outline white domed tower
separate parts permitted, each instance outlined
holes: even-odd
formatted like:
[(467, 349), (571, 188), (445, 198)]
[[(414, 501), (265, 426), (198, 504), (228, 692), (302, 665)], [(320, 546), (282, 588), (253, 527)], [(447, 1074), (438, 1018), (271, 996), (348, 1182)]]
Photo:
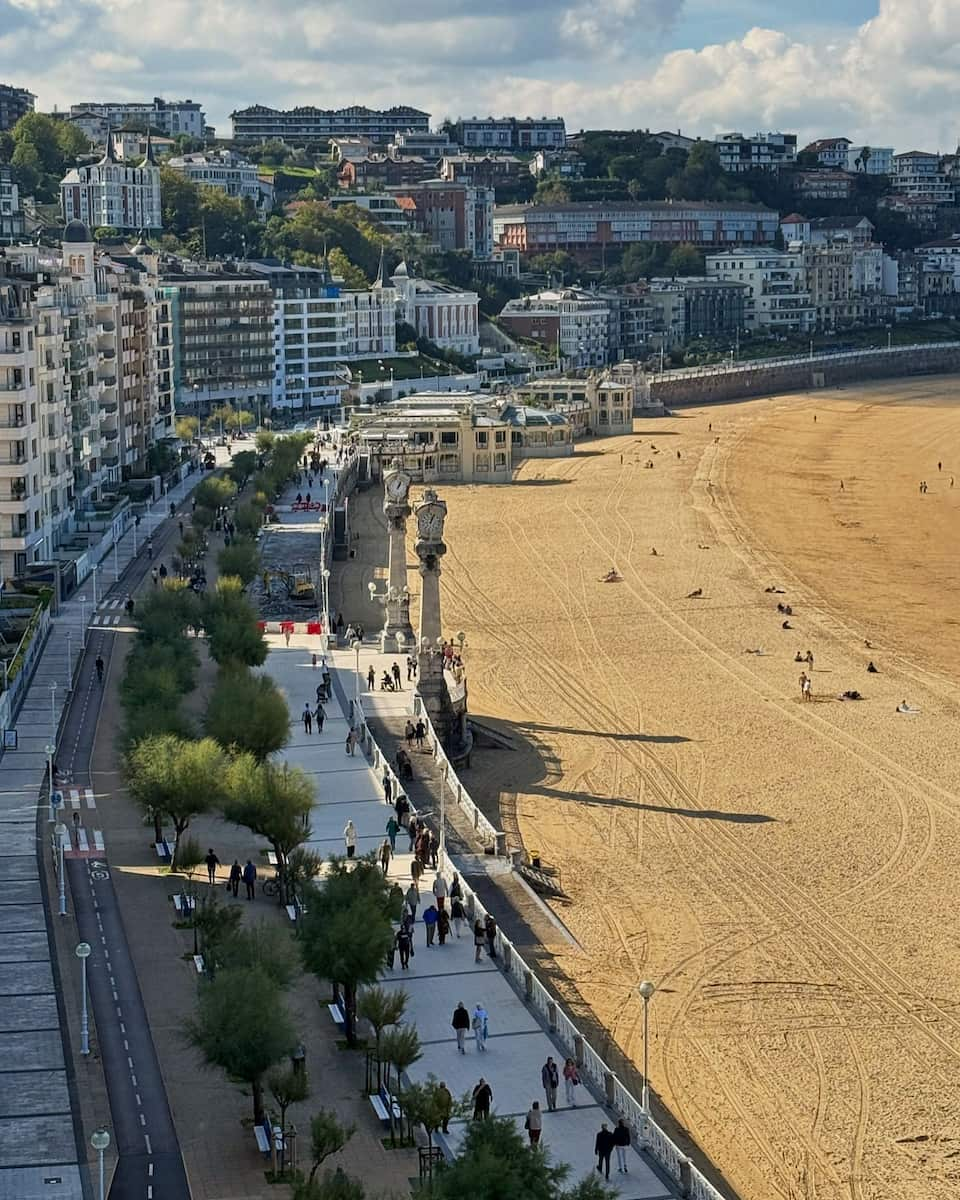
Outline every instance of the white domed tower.
[(62, 262), (72, 275), (83, 280), (85, 293), (95, 294), (95, 266), (93, 237), (85, 224), (76, 218), (67, 222), (62, 239)]

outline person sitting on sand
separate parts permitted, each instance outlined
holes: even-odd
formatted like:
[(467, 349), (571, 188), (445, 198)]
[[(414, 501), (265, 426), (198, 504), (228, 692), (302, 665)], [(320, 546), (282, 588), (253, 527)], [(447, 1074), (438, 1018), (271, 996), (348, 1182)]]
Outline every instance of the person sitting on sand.
[(600, 581), (605, 583), (618, 582), (622, 581), (622, 577), (614, 566), (605, 576), (601, 577)]
[(806, 662), (805, 661), (804, 657), (798, 649), (793, 662), (800, 663)]
[(788, 620), (782, 622), (781, 628), (785, 630), (789, 630), (793, 628)]
[(866, 669), (868, 673), (878, 673), (878, 669), (875, 665), (872, 659), (868, 664)]
[(698, 588), (688, 593), (686, 598), (699, 598), (703, 596), (702, 588)]
[(656, 547), (651, 547), (651, 556), (658, 556), (658, 551), (657, 551)]

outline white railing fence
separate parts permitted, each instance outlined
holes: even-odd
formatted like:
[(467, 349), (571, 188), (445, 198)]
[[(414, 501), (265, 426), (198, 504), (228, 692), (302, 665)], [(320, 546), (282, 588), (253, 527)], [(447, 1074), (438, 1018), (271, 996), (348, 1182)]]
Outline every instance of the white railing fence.
[(745, 374), (763, 372), (772, 368), (791, 366), (815, 367), (846, 361), (855, 362), (873, 356), (899, 356), (926, 351), (954, 350), (960, 348), (960, 341), (943, 341), (851, 351), (819, 351), (813, 355), (797, 354), (782, 357), (718, 363), (686, 368), (678, 368), (650, 376), (651, 386), (656, 386), (678, 380), (708, 376)]
[[(581, 1074), (603, 1098), (605, 1105), (628, 1123), (637, 1144), (646, 1150), (678, 1185), (683, 1196), (696, 1200), (724, 1200), (722, 1194), (713, 1186), (662, 1128), (643, 1112), (642, 1106), (585, 1038), (498, 926), (496, 946), (503, 967), (526, 1002), (538, 1012), (566, 1056), (574, 1059)], [(414, 694), (413, 714), (424, 721), (451, 800), (467, 815), (484, 845), (502, 849), (502, 836), (482, 813), (463, 786), (442, 748), (419, 696)], [(361, 705), (354, 705), (354, 723), (361, 743), (376, 771), (391, 778), (393, 797), (407, 791), (371, 733)], [(471, 920), (486, 918), (488, 911), (467, 883), (455, 859), (451, 858), (452, 865), (458, 868), (463, 886), (465, 907)]]

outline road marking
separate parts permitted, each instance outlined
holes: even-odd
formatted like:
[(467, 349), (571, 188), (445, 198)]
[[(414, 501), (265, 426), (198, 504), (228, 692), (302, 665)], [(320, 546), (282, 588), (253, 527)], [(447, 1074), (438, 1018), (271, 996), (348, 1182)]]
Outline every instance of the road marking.
[(135, 1093), (135, 1097), (138, 1107), (142, 1105), (142, 1101), (141, 1097), (139, 1093)]
[(131, 1074), (131, 1080), (133, 1084), (134, 1088), (138, 1086), (135, 1074)]
[(101, 830), (94, 830), (93, 837), (94, 835), (94, 847), (95, 851), (104, 852), (105, 850), (103, 834)]
[(121, 1034), (125, 1034), (125, 1025), (121, 1022), (119, 1027)]
[[(149, 1135), (144, 1135), (145, 1142), (148, 1155), (152, 1155), (152, 1150), (151, 1143)], [(152, 1176), (152, 1164), (150, 1164), (149, 1172)]]
[(140, 1122), (142, 1127), (145, 1127), (146, 1123), (144, 1114), (142, 1112), (140, 1115)]
[(96, 803), (94, 793), (92, 789), (88, 787), (84, 787), (84, 797), (87, 807), (92, 810), (96, 809)]
[(133, 1067), (133, 1062), (132, 1057), (128, 1056), (128, 1065), (131, 1070)]
[(69, 801), (72, 807), (76, 809), (80, 807), (80, 800), (79, 791), (75, 788), (69, 789)]

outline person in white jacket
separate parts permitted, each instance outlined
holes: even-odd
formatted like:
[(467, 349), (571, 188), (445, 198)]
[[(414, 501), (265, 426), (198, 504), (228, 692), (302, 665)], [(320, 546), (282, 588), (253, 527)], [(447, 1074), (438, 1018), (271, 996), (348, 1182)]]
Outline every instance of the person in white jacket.
[(445, 878), (439, 871), (434, 880), (432, 887), (433, 894), (435, 898), (438, 910), (443, 910), (445, 906), (445, 901), (448, 894), (448, 886)]
[(343, 831), (347, 858), (353, 858), (355, 853), (357, 837), (357, 831), (352, 819), (348, 819)]

